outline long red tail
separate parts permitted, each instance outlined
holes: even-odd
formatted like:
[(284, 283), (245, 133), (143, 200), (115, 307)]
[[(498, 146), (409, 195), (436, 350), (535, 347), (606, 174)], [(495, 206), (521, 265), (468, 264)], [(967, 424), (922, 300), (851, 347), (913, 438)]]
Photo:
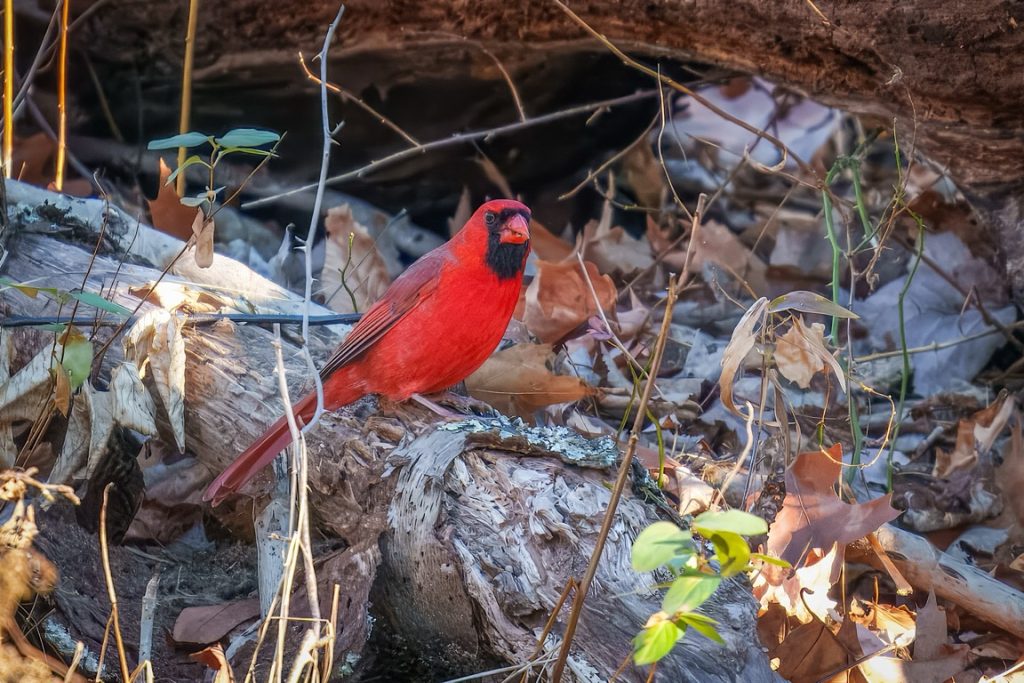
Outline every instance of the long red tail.
[[(272, 461), (274, 457), (292, 442), (291, 436), (286, 417), (282, 416), (260, 437), (245, 451), (240, 455), (212, 482), (204, 493), (203, 500), (212, 502), (215, 507), (231, 494), (236, 492), (256, 474)], [(293, 412), (299, 425), (309, 422), (315, 412), (316, 394), (312, 392), (293, 406)]]

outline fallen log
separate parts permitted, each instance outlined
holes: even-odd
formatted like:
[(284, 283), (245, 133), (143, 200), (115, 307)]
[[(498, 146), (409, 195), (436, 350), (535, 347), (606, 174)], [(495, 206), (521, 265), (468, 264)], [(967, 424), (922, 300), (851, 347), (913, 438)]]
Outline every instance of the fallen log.
[[(328, 613), (333, 585), (343, 592), (335, 662), (360, 653), (366, 645), (371, 588), (375, 617), (428, 652), (446, 652), (462, 668), (494, 662), (541, 667), (558, 648), (558, 625), (533, 657), (541, 630), (569, 578), (581, 574), (589, 559), (609, 494), (604, 485), (617, 453), (611, 442), (591, 444), (568, 432), (555, 435), (506, 422), (495, 433), (491, 423), (474, 420), (438, 427), (427, 413), (405, 405), (377, 411), (371, 398), (324, 418), (309, 436), (310, 494), (316, 528), (335, 548), (317, 558), (320, 595)], [(88, 291), (102, 291), (124, 306), (136, 308), (142, 287), (160, 275), (141, 255), (167, 265), (182, 246), (95, 200), (71, 200), (8, 181), (12, 231), (3, 273), (12, 279), (69, 290), (83, 286)], [(270, 332), (262, 328), (227, 323), (185, 330), (185, 449), (202, 471), (195, 482), (204, 484), (271, 421), (279, 410)], [(577, 681), (606, 681), (630, 654), (632, 638), (661, 603), (651, 576), (635, 574), (628, 561), (632, 538), (657, 515), (636, 495), (624, 497), (573, 647), (570, 669)], [(775, 681), (755, 635), (756, 605), (745, 585), (728, 581), (702, 610), (718, 621), (724, 645), (690, 634), (658, 668), (674, 681)], [(196, 269), (186, 254), (171, 269), (168, 281), (244, 294), (247, 303), (283, 310), (296, 305), (295, 297), (220, 257), (209, 270)], [(271, 476), (267, 472), (225, 507), (205, 511), (242, 536), (250, 536), (253, 514), (265, 504)], [(97, 558), (83, 559), (82, 532), (49, 535), (39, 544), (59, 567), (66, 582)], [(3, 315), (44, 315), (58, 312), (53, 300), (7, 291), (2, 295)], [(57, 590), (65, 632), (75, 635), (75, 615), (88, 612), (93, 627), (102, 620), (79, 594)], [(22, 362), (53, 341), (39, 331), (18, 331)], [(305, 370), (296, 345), (283, 341), (289, 380), (299, 390)], [(115, 577), (143, 576), (137, 557), (119, 552), (112, 557)], [(338, 335), (326, 329), (310, 340), (315, 356), (323, 357)], [(100, 385), (123, 356), (116, 339), (103, 361)], [(90, 252), (105, 220), (105, 240), (95, 258)], [(644, 680), (645, 673), (628, 667), (619, 680)], [(124, 622), (129, 645), (137, 642), (137, 623)], [(79, 591), (104, 589), (94, 580), (75, 583)], [(159, 438), (174, 451), (167, 423)], [(157, 638), (157, 658), (171, 654)], [(130, 263), (118, 263), (131, 243)]]

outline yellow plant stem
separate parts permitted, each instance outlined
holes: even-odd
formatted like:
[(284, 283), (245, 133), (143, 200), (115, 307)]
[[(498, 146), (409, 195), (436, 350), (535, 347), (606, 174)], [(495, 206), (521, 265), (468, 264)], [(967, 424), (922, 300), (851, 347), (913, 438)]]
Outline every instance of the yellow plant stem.
[(60, 47), (58, 70), (58, 143), (56, 155), (56, 165), (54, 185), (57, 191), (62, 191), (66, 161), (67, 111), (66, 107), (67, 57), (67, 40), (70, 0), (61, 0)]
[[(192, 76), (194, 57), (194, 46), (199, 6), (199, 0), (189, 0), (189, 11), (185, 45), (179, 127), (179, 135), (188, 132), (190, 123)], [(186, 173), (179, 173), (176, 182), (176, 189), (179, 196), (183, 196), (186, 188)], [(183, 147), (178, 147), (177, 168), (181, 168), (186, 159), (187, 149)]]
[(4, 0), (4, 63), (3, 120), (2, 159), (4, 178), (12, 178), (13, 125), (14, 45), (14, 15), (13, 0)]

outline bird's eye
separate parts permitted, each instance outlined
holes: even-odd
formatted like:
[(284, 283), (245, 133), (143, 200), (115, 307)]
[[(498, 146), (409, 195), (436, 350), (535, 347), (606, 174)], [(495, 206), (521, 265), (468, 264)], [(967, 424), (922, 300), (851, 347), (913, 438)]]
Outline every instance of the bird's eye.
[(493, 226), (497, 222), (498, 216), (493, 212), (489, 211), (485, 213), (485, 221), (488, 226)]

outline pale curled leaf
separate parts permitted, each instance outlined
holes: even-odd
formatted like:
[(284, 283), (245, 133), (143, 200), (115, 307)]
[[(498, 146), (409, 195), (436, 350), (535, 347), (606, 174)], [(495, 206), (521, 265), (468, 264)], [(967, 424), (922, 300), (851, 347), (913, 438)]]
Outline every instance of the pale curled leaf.
[(155, 403), (143, 383), (136, 365), (132, 363), (122, 363), (113, 370), (110, 385), (110, 390), (112, 397), (112, 415), (115, 423), (145, 435), (157, 436)]
[[(19, 370), (16, 374), (0, 384), (0, 422), (8, 424), (21, 420), (33, 420), (37, 417), (44, 402), (49, 399), (52, 379), (51, 371), (54, 361), (51, 352), (54, 348), (49, 345), (44, 345), (31, 361)], [(57, 344), (55, 351), (59, 355), (61, 347)]]
[(754, 347), (756, 340), (755, 332), (763, 323), (768, 303), (767, 298), (761, 297), (750, 306), (737, 325), (728, 344), (723, 353), (722, 360), (722, 372), (719, 380), (721, 401), (726, 408), (734, 413), (739, 414), (733, 399), (733, 384), (735, 377), (739, 372), (748, 354)]
[(824, 324), (814, 323), (808, 328), (799, 316), (793, 316), (790, 328), (777, 339), (774, 357), (780, 372), (788, 379), (802, 388), (808, 388), (812, 377), (819, 372), (824, 371), (827, 367), (832, 370), (844, 392), (846, 391), (846, 378), (841, 365), (827, 348), (824, 336)]
[(207, 217), (198, 209), (191, 228), (195, 239), (195, 251), (194, 258), (197, 266), (201, 268), (208, 268), (213, 264), (214, 250), (215, 220), (211, 217)]
[(627, 233), (624, 228), (612, 225), (612, 204), (606, 200), (603, 207), (600, 219), (596, 221), (591, 220), (584, 227), (579, 246), (586, 260), (594, 263), (601, 273), (630, 275), (646, 268), (654, 262), (650, 243), (645, 240), (639, 240)]
[(153, 309), (137, 320), (125, 337), (125, 358), (134, 362), (139, 369), (140, 378), (146, 376), (145, 367), (152, 374), (162, 406), (167, 415), (179, 451), (184, 451), (184, 387), (185, 355), (181, 318), (163, 309)]

